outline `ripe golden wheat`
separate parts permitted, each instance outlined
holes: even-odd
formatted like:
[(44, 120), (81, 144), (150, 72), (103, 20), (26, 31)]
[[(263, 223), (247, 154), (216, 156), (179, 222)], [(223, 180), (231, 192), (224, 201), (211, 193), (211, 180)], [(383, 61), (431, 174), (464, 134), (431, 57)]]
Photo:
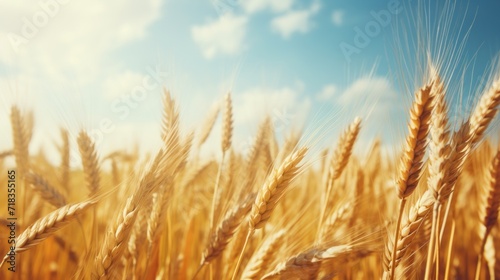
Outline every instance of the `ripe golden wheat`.
[[(69, 166), (70, 134), (61, 129), (60, 164), (53, 165), (28, 152), (33, 128), (29, 115), (18, 106), (10, 108), (13, 146), (0, 154), (2, 173), (6, 173), (5, 160), (12, 157), (18, 176), (18, 204), (19, 208), (16, 274), (7, 271), (5, 262), (0, 273), (1, 279), (210, 279), (371, 279), (460, 278), (493, 279), (500, 276), (500, 232), (497, 220), (500, 201), (500, 146), (484, 138), (499, 108), (500, 98), (500, 80), (492, 82), (469, 117), (458, 124), (451, 123), (448, 113), (446, 87), (437, 73), (417, 92), (409, 115), (408, 134), (399, 158), (382, 155), (379, 139), (375, 141), (367, 155), (352, 153), (362, 126), (358, 117), (347, 127), (331, 150), (317, 155), (309, 152), (314, 148), (302, 143), (300, 135), (292, 134), (280, 145), (276, 140), (272, 122), (265, 116), (247, 155), (232, 148), (233, 120), (232, 101), (229, 94), (224, 98), (222, 124), (221, 161), (199, 156), (200, 151), (216, 122), (219, 109), (214, 109), (194, 141), (193, 134), (184, 134), (179, 127), (180, 115), (174, 98), (165, 89), (162, 133), (163, 145), (152, 160), (120, 150), (104, 157), (84, 130), (79, 133), (77, 140), (83, 168)], [(8, 253), (7, 242), (1, 242), (1, 253)], [(111, 162), (111, 170), (100, 168), (107, 161)], [(498, 127), (491, 126), (491, 134), (498, 133)], [(2, 216), (2, 224), (7, 225), (7, 216)], [(317, 157), (322, 166), (314, 165)], [(2, 230), (2, 241), (7, 238)]]
[[(52, 164), (41, 156), (30, 154), (29, 148), (34, 127), (32, 114), (18, 105), (12, 106), (10, 111), (13, 145), (0, 153), (1, 175), (14, 167), (17, 172), (17, 273), (8, 272), (5, 261), (0, 272), (0, 279), (354, 279), (494, 279), (500, 277), (500, 230), (497, 219), (500, 202), (500, 146), (486, 137), (500, 132), (494, 124), (500, 101), (500, 78), (493, 80), (467, 118), (460, 120), (450, 119), (447, 86), (435, 69), (425, 84), (415, 93), (410, 111), (406, 140), (395, 155), (386, 155), (379, 140), (375, 138), (367, 154), (354, 153), (362, 127), (360, 118), (355, 118), (339, 136), (337, 144), (317, 155), (307, 135), (292, 132), (280, 144), (270, 118), (264, 116), (248, 153), (237, 150), (233, 145), (235, 111), (230, 94), (226, 95), (222, 104), (211, 111), (198, 134), (182, 132), (178, 104), (167, 89), (163, 93), (162, 147), (151, 156), (116, 151), (104, 156), (84, 129), (75, 138), (78, 147), (71, 147), (71, 134), (61, 128), (60, 163)], [(222, 110), (222, 139), (218, 151), (223, 156), (219, 159), (201, 156), (200, 152), (217, 120)], [(70, 150), (80, 151), (82, 169), (70, 164)], [(8, 243), (1, 241), (0, 253), (9, 253)], [(3, 230), (9, 223), (5, 214), (0, 213)], [(1, 240), (7, 240), (6, 231), (2, 230)]]

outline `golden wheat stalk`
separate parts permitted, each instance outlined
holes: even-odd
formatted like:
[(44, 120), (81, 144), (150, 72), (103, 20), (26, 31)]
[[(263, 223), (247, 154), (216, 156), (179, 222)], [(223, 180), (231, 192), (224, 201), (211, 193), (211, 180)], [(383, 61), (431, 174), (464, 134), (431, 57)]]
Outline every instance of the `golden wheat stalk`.
[(231, 96), (230, 92), (225, 95), (223, 121), (222, 139), (221, 146), (223, 153), (227, 151), (231, 146), (232, 141), (233, 125), (233, 109)]
[(436, 92), (435, 99), (435, 106), (432, 118), (431, 117), (432, 123), (430, 133), (431, 133), (429, 167), (428, 187), (432, 191), (434, 198), (438, 201), (441, 191), (442, 183), (444, 179), (446, 170), (446, 165), (450, 151), (449, 144), (449, 135), (448, 126), (447, 107), (442, 82), (438, 81), (435, 87)]
[(203, 254), (201, 265), (206, 264), (212, 261), (218, 257), (224, 250), (231, 240), (236, 231), (246, 216), (249, 212), (251, 208), (253, 200), (256, 196), (250, 193), (242, 203), (227, 213), (225, 217), (217, 228), (216, 232), (211, 236), (209, 245), (206, 248)]
[(414, 102), (410, 112), (410, 120), (408, 126), (408, 133), (402, 158), (399, 167), (399, 176), (397, 180), (397, 193), (399, 198), (403, 200), (413, 193), (417, 186), (419, 181), (423, 164), (423, 160), (427, 145), (427, 138), (429, 131), (432, 109), (433, 111), (433, 97), (432, 90), (435, 85), (434, 80), (416, 93)]
[(353, 246), (347, 245), (339, 245), (323, 249), (310, 249), (290, 258), (285, 262), (278, 264), (276, 268), (271, 272), (265, 275), (262, 279), (270, 280), (271, 279), (317, 279), (318, 271), (322, 263), (330, 260), (334, 260), (338, 258), (347, 257), (357, 251)]
[[(425, 274), (425, 278), (429, 279), (434, 260), (437, 260), (436, 267), (436, 276), (439, 272), (439, 249), (446, 225), (451, 206), (453, 203), (453, 196), (458, 179), (463, 170), (466, 161), (471, 153), (473, 144), (472, 142), (473, 138), (470, 133), (470, 122), (468, 121), (461, 125), (458, 131), (453, 134), (450, 145), (445, 151), (448, 156), (444, 165), (444, 173), (439, 175), (440, 180), (433, 182), (433, 181), (428, 182), (440, 186), (437, 192), (437, 198), (435, 192), (433, 193), (435, 198), (432, 217), (432, 224), (430, 234), (431, 243), (429, 245), (427, 262)], [(442, 205), (447, 202), (445, 213), (441, 220), (440, 216)], [(431, 257), (431, 254), (436, 257)]]
[(475, 280), (480, 279), (482, 263), (483, 262), (485, 246), (489, 235), (493, 227), (497, 222), (500, 203), (500, 146), (490, 166), (490, 171), (488, 175), (489, 187), (487, 198), (484, 204), (484, 217), (482, 223), (484, 227), (484, 232), (481, 241), (481, 245), (477, 264)]
[(128, 243), (132, 227), (136, 219), (138, 211), (137, 196), (130, 196), (128, 199), (119, 216), (106, 236), (103, 246), (96, 257), (93, 264), (92, 275), (92, 279), (109, 279), (113, 267), (116, 266), (118, 258), (124, 251)]
[(474, 145), (480, 141), (484, 133), (495, 116), (499, 108), (498, 107), (500, 104), (500, 75), (492, 84), (491, 86), (482, 96), (470, 117), (470, 130), (471, 144)]
[(80, 153), (82, 161), (83, 169), (87, 186), (90, 191), (89, 196), (93, 196), (99, 191), (100, 187), (100, 167), (96, 149), (95, 144), (89, 136), (85, 131), (81, 131), (78, 136), (77, 140)]
[(21, 112), (17, 106), (12, 106), (10, 118), (12, 130), (13, 140), (13, 152), (15, 156), (16, 164), (18, 169), (18, 173), (22, 176), (26, 173), (29, 168), (29, 145), (30, 137), (26, 122)]
[(291, 182), (298, 174), (300, 170), (299, 164), (306, 155), (308, 148), (303, 147), (298, 149), (286, 158), (282, 164), (278, 169), (274, 169), (268, 177), (263, 185), (258, 192), (250, 213), (249, 220), (249, 228), (247, 236), (234, 270), (232, 278), (234, 280), (238, 272), (239, 266), (248, 241), (255, 230), (262, 228), (269, 219), (275, 207), (284, 194)]
[(319, 240), (321, 233), (321, 229), (323, 224), (326, 211), (331, 194), (334, 182), (336, 180), (340, 177), (347, 164), (352, 153), (353, 147), (359, 133), (361, 126), (361, 119), (357, 116), (352, 123), (348, 127), (341, 135), (338, 143), (334, 151), (329, 165), (326, 183), (325, 195), (323, 200), (320, 214), (317, 234)]
[[(435, 86), (435, 79), (430, 82), (416, 93), (414, 102), (410, 112), (410, 121), (408, 125), (409, 132), (406, 141), (404, 150), (399, 167), (399, 176), (397, 180), (397, 194), (400, 200), (400, 204), (398, 216), (396, 224), (394, 241), (399, 239), (399, 231), (403, 214), (408, 196), (412, 194), (418, 185), (420, 178), (423, 165), (423, 160), (427, 145), (427, 139), (433, 106), (433, 101), (434, 97), (433, 90)], [(392, 260), (389, 266), (386, 265), (386, 271), (389, 272), (386, 279), (394, 279), (397, 255), (397, 249), (386, 245), (386, 250), (392, 251)], [(395, 242), (391, 245), (396, 246)]]
[(69, 186), (70, 182), (70, 151), (69, 134), (67, 130), (63, 129), (60, 130), (62, 141), (63, 142), (60, 148), (61, 159), (60, 166), (60, 179), (61, 185), (63, 189), (67, 195), (70, 194), (70, 190)]
[(219, 107), (218, 105), (213, 107), (209, 113), (209, 114), (202, 126), (202, 129), (199, 135), (197, 143), (198, 148), (205, 143), (212, 130), (214, 126), (220, 111), (220, 105)]
[[(434, 202), (432, 191), (426, 190), (410, 209), (408, 216), (404, 217), (402, 221), (398, 237), (398, 239), (393, 238), (392, 240), (393, 246), (386, 245), (385, 256), (384, 254), (385, 278), (391, 277), (390, 272), (395, 270), (407, 252), (410, 245), (413, 241), (417, 233), (430, 213)], [(393, 257), (393, 250), (396, 250), (396, 258)], [(394, 269), (392, 269), (391, 265), (394, 265)]]
[[(52, 235), (56, 231), (60, 230), (72, 221), (76, 219), (76, 217), (98, 202), (98, 199), (93, 198), (86, 201), (75, 204), (67, 205), (52, 212), (46, 216), (38, 220), (27, 228), (22, 234), (17, 237), (15, 251), (17, 253), (23, 252), (37, 245)], [(0, 268), (8, 258), (7, 254), (0, 265)]]
[(266, 271), (271, 261), (277, 256), (279, 252), (279, 247), (283, 244), (280, 244), (285, 237), (286, 231), (282, 229), (269, 237), (249, 262), (244, 270), (242, 278), (246, 280), (260, 279)]
[(267, 133), (269, 132), (269, 128), (271, 125), (271, 119), (267, 116), (260, 125), (257, 133), (251, 147), (250, 148), (247, 160), (247, 169), (250, 174), (254, 174), (259, 165), (258, 166), (259, 160), (259, 155), (263, 152), (263, 148), (268, 137)]
[[(428, 266), (431, 267), (431, 261), (434, 257), (429, 254), (434, 254), (434, 246), (440, 247), (439, 232), (439, 225), (437, 222), (437, 216), (440, 215), (443, 192), (448, 190), (442, 188), (445, 177), (450, 153), (448, 124), (447, 107), (445, 96), (444, 85), (438, 78), (433, 91), (435, 92), (435, 106), (432, 117), (429, 165), (428, 188), (432, 193), (435, 200), (434, 205), (434, 210), (432, 220), (428, 253)], [(435, 258), (438, 259), (439, 255)]]
[(163, 90), (164, 94), (163, 95), (163, 106), (162, 131), (162, 138), (167, 145), (171, 145), (176, 146), (179, 144), (179, 137), (177, 132), (179, 128), (179, 112), (175, 101), (172, 97), (169, 90), (165, 88)]
[(56, 189), (52, 186), (41, 176), (35, 173), (31, 172), (26, 175), (26, 181), (33, 189), (39, 193), (42, 198), (54, 206), (58, 208), (62, 207), (66, 204), (66, 200), (64, 196)]
[(271, 272), (267, 274), (261, 278), (262, 280), (281, 279), (291, 279), (295, 278), (302, 279), (315, 279), (317, 276), (317, 272), (322, 262), (322, 259), (317, 258), (318, 251), (317, 249), (313, 249), (301, 253), (295, 256), (291, 257), (285, 262), (281, 263)]
[(232, 102), (230, 93), (227, 93), (225, 97), (223, 120), (222, 135), (221, 147), (222, 149), (222, 157), (219, 165), (212, 198), (211, 210), (209, 218), (210, 220), (210, 228), (212, 229), (216, 223), (216, 219), (215, 215), (217, 206), (216, 204), (219, 193), (219, 189), (220, 181), (227, 151), (230, 149), (232, 141), (233, 125), (233, 121)]
[[(498, 111), (498, 106), (500, 103), (500, 75), (492, 84), (492, 86), (481, 97), (479, 102), (473, 111), (468, 121), (464, 123), (453, 137), (452, 149), (450, 153), (440, 192), (437, 199), (442, 204), (449, 199), (443, 221), (446, 221), (453, 199), (453, 195), (458, 177), (462, 172), (463, 166), (469, 155), (474, 145), (480, 142), (486, 130)], [(443, 223), (441, 229), (440, 240), (444, 232), (445, 223)]]
[(165, 154), (163, 150), (159, 150), (154, 160), (151, 164), (148, 171), (142, 176), (139, 185), (131, 196), (130, 195), (115, 221), (110, 226), (105, 237), (103, 247), (99, 251), (93, 263), (93, 267), (91, 273), (92, 278), (97, 279), (107, 279), (112, 277), (111, 272), (118, 262), (119, 258), (124, 252), (127, 246), (132, 232), (133, 226), (137, 218), (140, 209), (145, 206), (144, 204), (148, 202), (154, 192), (158, 191), (160, 187), (171, 177), (163, 173), (167, 170), (161, 166), (173, 166), (169, 164), (161, 164), (166, 160), (172, 160), (171, 158), (165, 159)]
[(290, 155), (279, 168), (274, 170), (260, 189), (251, 210), (249, 223), (251, 230), (262, 228), (269, 219), (274, 209), (293, 179), (296, 177), (300, 170), (299, 164), (305, 156), (308, 150), (306, 147), (302, 147)]
[[(463, 166), (469, 155), (473, 146), (481, 140), (486, 130), (498, 111), (498, 106), (500, 103), (500, 77), (493, 82), (491, 87), (481, 97), (479, 102), (473, 111), (468, 121), (464, 123), (453, 137), (453, 142), (442, 185), (441, 191), (438, 197), (438, 201), (443, 202), (447, 200), (454, 191), (457, 180), (462, 171)], [(448, 203), (446, 213), (448, 213), (451, 203)]]

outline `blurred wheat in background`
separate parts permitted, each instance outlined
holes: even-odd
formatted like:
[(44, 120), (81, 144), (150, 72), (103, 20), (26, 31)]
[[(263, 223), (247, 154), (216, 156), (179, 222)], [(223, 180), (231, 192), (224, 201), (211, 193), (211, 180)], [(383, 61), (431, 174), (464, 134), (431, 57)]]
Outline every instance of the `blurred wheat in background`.
[[(428, 83), (415, 93), (406, 142), (397, 162), (380, 151), (380, 142), (375, 139), (368, 155), (353, 155), (352, 150), (363, 122), (358, 118), (341, 134), (337, 144), (314, 159), (308, 153), (308, 144), (300, 134), (290, 134), (283, 144), (276, 141), (274, 129), (268, 119), (264, 118), (249, 154), (242, 154), (231, 147), (232, 121), (233, 115), (230, 94), (225, 97), (223, 115), (222, 161), (202, 160), (196, 152), (204, 142), (216, 117), (209, 116), (210, 122), (195, 135), (179, 130), (180, 118), (176, 102), (165, 89), (162, 132), (164, 144), (152, 157), (139, 162), (139, 156), (119, 151), (101, 156), (84, 130), (77, 136), (83, 171), (68, 168), (68, 133), (61, 132), (60, 165), (56, 166), (27, 152), (33, 127), (28, 112), (13, 106), (10, 113), (14, 146), (1, 154), (2, 163), (7, 157), (14, 157), (18, 181), (20, 234), (17, 238), (18, 272), (30, 279), (66, 279), (70, 277), (100, 279), (189, 279), (193, 277), (223, 279), (283, 279), (378, 278), (395, 279), (420, 277), (492, 279), (499, 274), (498, 247), (500, 236), (497, 224), (498, 209), (500, 202), (500, 145), (483, 139), (485, 131), (497, 113), (500, 102), (500, 80), (495, 80), (482, 96), (469, 118), (463, 121), (457, 130), (451, 130), (447, 114), (446, 89), (435, 71)], [(11, 273), (2, 269), (2, 279), (14, 278)], [(111, 161), (111, 170), (103, 171), (100, 165)], [(1, 252), (9, 252), (4, 241), (0, 246)], [(318, 169), (310, 163), (315, 160), (322, 162)], [(2, 224), (8, 225), (7, 217), (2, 217)], [(397, 174), (397, 184), (391, 183)]]

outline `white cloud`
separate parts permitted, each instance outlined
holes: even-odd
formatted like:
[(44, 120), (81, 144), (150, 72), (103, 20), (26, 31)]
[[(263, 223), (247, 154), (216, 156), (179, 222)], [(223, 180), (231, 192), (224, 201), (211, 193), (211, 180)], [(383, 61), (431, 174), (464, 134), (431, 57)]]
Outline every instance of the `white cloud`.
[[(60, 126), (76, 130), (88, 125), (95, 120), (99, 121), (102, 116), (102, 107), (96, 106), (95, 99), (99, 91), (93, 91), (90, 97), (85, 96), (93, 89), (101, 89), (102, 84), (95, 83), (110, 71), (114, 72), (122, 67), (122, 62), (113, 60), (108, 54), (129, 43), (145, 37), (151, 24), (159, 18), (163, 0), (148, 0), (140, 2), (113, 0), (104, 2), (96, 0), (83, 1), (61, 0), (44, 0), (42, 1), (14, 1), (2, 5), (2, 16), (0, 20), (0, 68), (8, 69), (5, 75), (0, 74), (0, 102), (5, 108), (3, 116), (8, 116), (10, 104), (18, 104), (20, 108), (26, 109), (33, 108), (35, 115), (35, 128), (30, 151), (35, 152), (42, 148), (53, 162), (58, 162), (57, 153), (54, 149), (54, 140), (58, 141), (58, 130)], [(0, 140), (0, 150), (10, 149), (11, 143), (7, 136)], [(0, 127), (8, 126), (8, 118), (0, 117)], [(47, 137), (47, 130), (55, 133), (55, 137)], [(92, 106), (86, 106), (85, 100), (93, 100)], [(133, 73), (127, 77), (134, 81)], [(109, 94), (117, 94), (118, 89)], [(123, 140), (123, 135), (115, 137)]]
[[(292, 118), (297, 115), (301, 115), (309, 108), (310, 102), (309, 100), (302, 97), (298, 89), (287, 87), (278, 88), (260, 87), (254, 87), (246, 90), (234, 96), (235, 110), (235, 121), (236, 121), (242, 124), (255, 124), (267, 114), (274, 115), (278, 118), (284, 115), (289, 115), (280, 120), (287, 124), (285, 119)], [(290, 115), (292, 112), (294, 116)]]
[(313, 27), (312, 17), (320, 10), (320, 6), (318, 3), (314, 3), (309, 9), (290, 11), (283, 15), (277, 17), (272, 20), (271, 25), (272, 29), (280, 34), (283, 38), (289, 38), (292, 34), (297, 33), (306, 33), (312, 29)]
[(321, 92), (318, 93), (316, 97), (317, 100), (322, 101), (330, 100), (335, 96), (338, 91), (338, 89), (335, 85), (331, 84), (327, 84), (329, 85), (325, 85), (321, 91)]
[(311, 100), (301, 93), (301, 89), (297, 86), (286, 86), (281, 88), (267, 87), (258, 87), (250, 88), (234, 95), (234, 116), (235, 134), (233, 146), (237, 149), (244, 151), (249, 148), (252, 143), (256, 130), (258, 124), (267, 116), (269, 116), (274, 126), (276, 134), (281, 137), (294, 129), (301, 127), (304, 123), (311, 106)]
[(294, 0), (247, 0), (245, 1), (240, 1), (243, 8), (247, 13), (253, 13), (264, 10), (269, 9), (273, 11), (274, 12), (282, 12), (287, 11), (292, 7)]
[(116, 98), (130, 93), (134, 87), (139, 86), (143, 84), (143, 80), (145, 76), (139, 73), (134, 72), (130, 71), (125, 71), (125, 72), (112, 76), (105, 80), (103, 87), (104, 95), (108, 98)]
[(357, 80), (350, 85), (341, 95), (338, 99), (339, 104), (344, 105), (355, 104), (359, 104), (359, 102), (365, 102), (368, 104), (372, 104), (377, 102), (386, 103), (396, 99), (397, 95), (391, 84), (388, 79), (381, 77), (365, 77)]
[(332, 13), (331, 17), (332, 21), (335, 26), (341, 26), (343, 24), (344, 18), (344, 14), (345, 14), (343, 10), (334, 10)]
[(129, 150), (137, 144), (139, 148), (142, 152), (154, 152), (161, 147), (161, 136), (159, 127), (159, 124), (155, 122), (130, 122), (125, 124), (118, 123), (112, 132), (104, 135), (103, 140), (99, 149), (103, 151), (108, 152), (119, 150)]
[(106, 54), (115, 49), (127, 43), (144, 37), (149, 26), (159, 18), (162, 0), (149, 0), (140, 2), (113, 0), (104, 2), (96, 0), (84, 1), (71, 1), (51, 0), (52, 1), (31, 2), (27, 4), (11, 4), (2, 6), (2, 18), (0, 22), (0, 63), (25, 69), (33, 69), (32, 76), (46, 75), (52, 78), (60, 80), (67, 80), (68, 73), (78, 78), (79, 84), (100, 75), (103, 68), (101, 64)]
[(244, 42), (246, 30), (247, 20), (246, 16), (236, 16), (230, 13), (228, 13), (221, 16), (216, 20), (205, 25), (198, 26), (194, 26), (191, 31), (193, 39), (201, 48), (205, 58), (210, 59), (219, 54), (228, 54), (232, 55), (240, 53), (244, 47)]
[(397, 132), (399, 122), (404, 121), (403, 115), (405, 107), (402, 96), (398, 95), (390, 81), (384, 77), (379, 77), (369, 76), (358, 79), (348, 86), (338, 97), (334, 99), (338, 110), (341, 110), (341, 115), (349, 119), (353, 119), (356, 115), (362, 118), (364, 135), (370, 139), (377, 136), (381, 136), (380, 133), (384, 131), (384, 140), (389, 141), (394, 140), (393, 134)]
[[(108, 56), (112, 51), (134, 41), (141, 39), (146, 35), (151, 24), (159, 18), (163, 0), (148, 0), (140, 2), (113, 0), (104, 2), (96, 0), (83, 1), (61, 0), (45, 0), (43, 1), (14, 1), (2, 5), (2, 15), (0, 19), (0, 67), (9, 70), (6, 74), (0, 75), (0, 101), (6, 108), (1, 112), (9, 112), (11, 104), (17, 104), (22, 108), (33, 108), (35, 115), (35, 129), (31, 149), (36, 152), (40, 147), (49, 148), (54, 146), (53, 137), (46, 137), (46, 131), (58, 132), (58, 125), (79, 129), (81, 125), (89, 122), (90, 117), (99, 119), (101, 109), (93, 102), (91, 107), (85, 107), (83, 100), (94, 100), (100, 94), (92, 92), (92, 96), (84, 97), (94, 88), (101, 89), (95, 82), (112, 69), (121, 68), (121, 61), (114, 61)], [(0, 150), (8, 149), (12, 145), (7, 141), (0, 141)], [(9, 119), (0, 118), (0, 127), (4, 127)], [(57, 151), (51, 154), (57, 156)]]

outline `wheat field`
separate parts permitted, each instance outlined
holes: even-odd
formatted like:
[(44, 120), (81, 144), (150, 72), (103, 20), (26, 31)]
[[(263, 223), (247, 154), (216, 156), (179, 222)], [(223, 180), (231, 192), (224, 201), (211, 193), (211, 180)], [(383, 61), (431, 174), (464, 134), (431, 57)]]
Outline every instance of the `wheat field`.
[[(277, 140), (272, 122), (264, 116), (249, 152), (243, 153), (234, 148), (232, 143), (234, 111), (230, 92), (220, 103), (220, 108), (209, 113), (202, 127), (194, 133), (182, 131), (178, 104), (167, 89), (163, 89), (162, 146), (155, 154), (144, 155), (118, 150), (106, 155), (99, 151), (84, 129), (74, 136), (62, 128), (58, 137), (60, 164), (52, 164), (43, 157), (29, 154), (30, 140), (35, 126), (31, 110), (13, 104), (10, 110), (13, 146), (0, 153), (1, 184), (6, 184), (8, 170), (15, 170), (16, 212), (15, 274), (7, 269), (12, 267), (8, 242), (9, 217), (2, 212), (0, 252), (6, 254), (0, 274), (2, 279), (376, 279), (499, 279), (500, 272), (500, 232), (497, 220), (500, 197), (500, 146), (488, 136), (500, 133), (494, 122), (500, 103), (500, 81), (498, 74), (472, 108), (470, 116), (452, 123), (447, 102), (447, 88), (438, 71), (433, 70), (425, 83), (414, 94), (405, 141), (394, 156), (385, 152), (380, 139), (373, 139), (367, 154), (353, 153), (364, 121), (357, 117), (338, 135), (335, 144), (319, 153), (311, 152), (315, 142), (297, 132), (290, 133), (282, 143)], [(200, 156), (200, 149), (213, 132), (222, 134), (218, 159)], [(70, 166), (70, 149), (77, 149), (81, 157), (81, 168)], [(211, 131), (218, 118), (222, 124), (222, 131)], [(71, 137), (76, 138), (77, 147), (71, 147)]]
[[(193, 130), (185, 129), (181, 102), (175, 97), (180, 94), (166, 85), (157, 91), (161, 96), (161, 121), (157, 124), (162, 146), (151, 152), (138, 149), (103, 150), (89, 129), (60, 125), (59, 131), (43, 131), (45, 137), (57, 148), (56, 162), (42, 153), (33, 153), (33, 136), (37, 126), (36, 110), (21, 102), (1, 104), (7, 110), (0, 111), (10, 122), (11, 131), (1, 128), (2, 137), (11, 137), (12, 146), (0, 146), (0, 261), (0, 279), (169, 279), (206, 280), (231, 279), (500, 279), (500, 226), (498, 220), (500, 201), (500, 98), (500, 62), (482, 87), (471, 89), (467, 107), (460, 103), (466, 82), (455, 86), (456, 77), (461, 75), (460, 63), (452, 60), (463, 54), (461, 40), (436, 39), (437, 56), (428, 49), (416, 55), (422, 65), (410, 65), (421, 82), (406, 93), (411, 99), (411, 106), (400, 105), (407, 118), (403, 141), (397, 145), (387, 144), (380, 138), (360, 139), (364, 130), (373, 129), (362, 109), (339, 130), (331, 129), (339, 114), (309, 131), (294, 122), (288, 131), (278, 131), (270, 115), (262, 115), (248, 149), (242, 150), (235, 142), (239, 112), (232, 100), (237, 93), (229, 91)], [(203, 152), (217, 133), (221, 138), (210, 157)], [(418, 50), (426, 48), (425, 39), (417, 38)], [(459, 117), (454, 114), (461, 110), (468, 112)], [(444, 19), (444, 29), (453, 27)], [(458, 42), (455, 50), (445, 48)], [(71, 161), (75, 155), (79, 163)]]

